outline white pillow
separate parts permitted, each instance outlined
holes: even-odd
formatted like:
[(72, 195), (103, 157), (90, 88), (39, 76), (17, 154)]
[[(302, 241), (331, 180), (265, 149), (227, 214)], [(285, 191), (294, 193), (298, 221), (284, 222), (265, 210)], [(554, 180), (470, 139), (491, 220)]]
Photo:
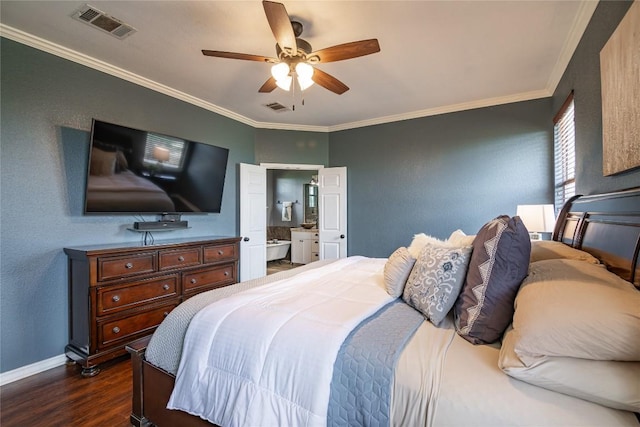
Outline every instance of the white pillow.
[(554, 259), (531, 263), (528, 277), (523, 281), (515, 301), (515, 312), (513, 318), (514, 351), (520, 358), (544, 356), (570, 357), (594, 360), (640, 361), (640, 292), (631, 284), (601, 266), (578, 260)]
[(455, 247), (463, 247), (472, 246), (474, 240), (476, 236), (474, 235), (466, 235), (462, 230), (458, 229), (453, 232), (448, 239), (447, 242), (448, 243)]
[(422, 250), (428, 243), (433, 245), (442, 247), (447, 245), (446, 242), (431, 236), (429, 236), (423, 233), (418, 234), (414, 235), (413, 239), (408, 249), (409, 252), (414, 259), (416, 259), (419, 257)]
[(625, 362), (592, 360), (577, 358), (544, 356), (519, 358), (515, 351), (515, 337), (510, 327), (504, 335), (498, 365), (509, 376), (540, 387), (600, 404), (612, 408), (636, 412), (640, 412), (640, 362)]
[(587, 252), (573, 248), (561, 242), (555, 241), (531, 241), (531, 253), (530, 262), (535, 262), (550, 259), (571, 259), (580, 260), (594, 264), (600, 264), (599, 260)]
[(448, 239), (444, 241), (428, 235), (421, 233), (414, 235), (412, 242), (408, 249), (413, 258), (418, 259), (423, 248), (428, 244), (438, 247), (451, 248), (459, 248), (471, 246), (475, 237), (476, 236), (467, 236), (460, 230), (455, 230)]
[(400, 247), (390, 255), (384, 267), (384, 279), (385, 287), (389, 295), (397, 298), (402, 295), (405, 285), (415, 263), (416, 259), (412, 257), (406, 247)]

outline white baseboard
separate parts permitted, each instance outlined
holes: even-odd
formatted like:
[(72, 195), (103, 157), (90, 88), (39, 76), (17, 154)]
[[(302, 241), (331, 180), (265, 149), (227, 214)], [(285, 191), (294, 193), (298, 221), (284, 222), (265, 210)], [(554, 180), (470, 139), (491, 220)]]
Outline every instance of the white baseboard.
[(62, 354), (62, 355), (57, 356), (28, 365), (6, 372), (0, 373), (0, 386), (14, 382), (28, 377), (58, 366), (64, 365), (66, 363), (67, 359), (66, 355)]

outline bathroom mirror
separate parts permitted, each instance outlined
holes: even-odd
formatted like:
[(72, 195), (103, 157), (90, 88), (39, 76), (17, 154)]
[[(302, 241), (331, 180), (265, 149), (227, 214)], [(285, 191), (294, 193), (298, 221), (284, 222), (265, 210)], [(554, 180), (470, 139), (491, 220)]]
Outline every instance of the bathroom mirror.
[(311, 184), (304, 184), (304, 222), (306, 223), (317, 222), (318, 216), (318, 186)]

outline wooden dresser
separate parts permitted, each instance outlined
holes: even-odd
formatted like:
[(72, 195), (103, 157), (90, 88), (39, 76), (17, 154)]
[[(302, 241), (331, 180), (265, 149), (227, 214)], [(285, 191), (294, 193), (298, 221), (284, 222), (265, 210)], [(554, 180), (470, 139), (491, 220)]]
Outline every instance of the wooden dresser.
[(98, 364), (127, 353), (124, 346), (137, 339), (151, 334), (173, 308), (186, 299), (201, 292), (236, 283), (238, 278), (239, 237), (213, 237), (200, 240), (175, 240), (161, 241), (151, 245), (129, 244), (88, 246), (64, 248), (69, 263), (70, 315), (70, 341), (66, 348), (66, 356), (83, 367), (82, 376), (93, 376), (99, 372)]

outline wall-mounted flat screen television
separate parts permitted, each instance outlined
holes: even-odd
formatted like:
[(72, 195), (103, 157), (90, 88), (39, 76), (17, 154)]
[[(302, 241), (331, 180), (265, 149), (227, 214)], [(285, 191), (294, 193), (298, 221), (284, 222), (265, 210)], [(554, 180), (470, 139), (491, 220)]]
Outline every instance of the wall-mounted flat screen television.
[(91, 144), (87, 172), (85, 205), (84, 214), (163, 214), (220, 213), (229, 150), (221, 147), (108, 123), (94, 119), (92, 123)]

